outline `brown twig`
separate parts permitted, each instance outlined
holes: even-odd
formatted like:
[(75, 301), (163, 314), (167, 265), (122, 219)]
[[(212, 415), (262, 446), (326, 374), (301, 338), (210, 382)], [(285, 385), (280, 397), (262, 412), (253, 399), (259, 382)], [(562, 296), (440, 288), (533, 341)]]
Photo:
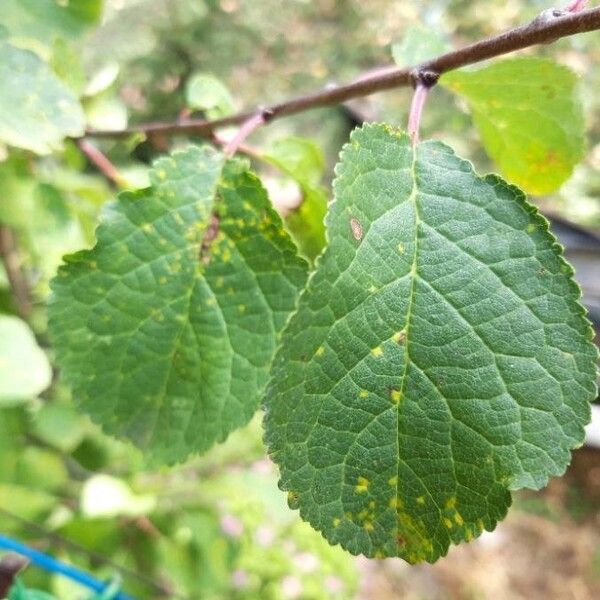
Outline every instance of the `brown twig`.
[(340, 104), (354, 98), (363, 97), (379, 92), (413, 84), (411, 73), (427, 71), (442, 74), (469, 65), (536, 45), (550, 43), (560, 38), (600, 29), (600, 7), (581, 11), (582, 2), (573, 2), (564, 10), (555, 9), (545, 12), (528, 24), (442, 55), (414, 68), (404, 69), (388, 69), (366, 76), (346, 85), (330, 87), (270, 106), (262, 110), (247, 111), (216, 120), (189, 120), (182, 122), (161, 122), (143, 123), (120, 130), (89, 130), (87, 136), (116, 138), (138, 133), (171, 135), (176, 134), (195, 134), (209, 138), (214, 131), (220, 128), (244, 123), (261, 112), (268, 111), (270, 120), (320, 107)]
[(18, 314), (25, 319), (30, 316), (32, 309), (32, 303), (29, 285), (23, 271), (20, 257), (18, 251), (17, 242), (13, 230), (6, 225), (0, 224), (0, 261), (3, 263), (14, 301)]
[(122, 186), (123, 179), (118, 170), (112, 163), (105, 154), (89, 141), (81, 138), (78, 143), (80, 150), (86, 155), (88, 159), (108, 180), (118, 186)]

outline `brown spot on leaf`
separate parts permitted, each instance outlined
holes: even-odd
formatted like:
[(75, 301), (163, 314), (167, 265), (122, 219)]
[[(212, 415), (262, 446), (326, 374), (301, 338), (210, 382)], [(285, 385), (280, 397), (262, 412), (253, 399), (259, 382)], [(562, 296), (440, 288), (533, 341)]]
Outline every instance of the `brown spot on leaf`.
[(352, 232), (353, 236), (357, 241), (361, 241), (363, 236), (363, 231), (362, 227), (360, 223), (356, 218), (352, 218), (350, 221), (350, 225)]
[(213, 213), (210, 218), (209, 224), (205, 232), (201, 245), (199, 259), (204, 264), (210, 264), (210, 250), (212, 242), (216, 239), (219, 231), (219, 216)]

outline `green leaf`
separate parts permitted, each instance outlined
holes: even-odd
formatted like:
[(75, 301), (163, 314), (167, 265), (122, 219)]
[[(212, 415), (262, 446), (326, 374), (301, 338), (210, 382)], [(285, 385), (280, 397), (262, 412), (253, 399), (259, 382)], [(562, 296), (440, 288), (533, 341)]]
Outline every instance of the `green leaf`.
[(439, 82), (462, 97), (467, 101), (487, 152), (496, 162), (508, 179), (532, 194), (547, 194), (557, 190), (571, 175), (575, 166), (582, 159), (585, 147), (583, 111), (577, 89), (577, 76), (568, 68), (547, 59), (527, 57), (503, 60), (473, 71), (456, 71), (445, 74)]
[(510, 490), (545, 486), (549, 477), (562, 474), (570, 459), (570, 450), (582, 443), (595, 392), (597, 350), (591, 341), (593, 332), (578, 301), (580, 292), (545, 221), (518, 190), (495, 176), (478, 177), (469, 164), (439, 142), (420, 143), (414, 151), (407, 135), (377, 124), (356, 130), (342, 153), (327, 221), (329, 244), (299, 301), (298, 308), (286, 328), (274, 362), (266, 402), (266, 439), (271, 455), (281, 470), (281, 488), (288, 491), (290, 504), (331, 542), (370, 557), (399, 556), (410, 562), (433, 561), (446, 553), (450, 544), (472, 539), (504, 517), (511, 500)]
[(408, 27), (403, 36), (401, 41), (392, 45), (392, 55), (395, 62), (399, 67), (413, 67), (444, 53), (448, 51), (450, 47), (446, 40), (441, 34), (436, 31), (420, 25)]
[(201, 110), (205, 111), (207, 118), (219, 118), (232, 113), (235, 109), (235, 104), (229, 91), (221, 81), (210, 73), (196, 73), (189, 80), (186, 87), (186, 101), (189, 108), (196, 110)]
[(17, 578), (9, 593), (8, 600), (56, 600), (55, 597), (41, 590), (27, 589), (19, 578)]
[(49, 45), (58, 37), (73, 38), (80, 36), (88, 27), (97, 23), (100, 19), (103, 9), (103, 0), (2, 0), (2, 23), (13, 37), (33, 40), (37, 42)]
[(300, 137), (292, 136), (277, 140), (265, 158), (303, 185), (314, 187), (319, 185), (323, 177), (325, 166), (325, 160), (319, 146), (312, 140)]
[(52, 46), (52, 53), (49, 60), (49, 64), (54, 72), (59, 78), (72, 92), (78, 96), (82, 94), (86, 81), (86, 77), (80, 53), (77, 49), (62, 38), (56, 38)]
[(60, 148), (62, 139), (67, 136), (81, 136), (84, 131), (84, 116), (80, 105), (73, 93), (63, 84), (37, 55), (27, 50), (20, 49), (3, 42), (0, 46), (0, 141), (41, 154), (46, 154)]
[(25, 322), (15, 317), (0, 314), (0, 405), (29, 400), (47, 388), (51, 381), (51, 367), (45, 354), (38, 346), (33, 334)]
[(269, 154), (265, 155), (265, 159), (273, 164), (296, 181), (299, 185), (302, 192), (302, 201), (299, 206), (289, 211), (285, 216), (285, 224), (297, 245), (302, 255), (312, 261), (320, 254), (325, 245), (325, 231), (324, 220), (327, 210), (327, 193), (321, 184), (325, 165), (325, 161), (321, 150), (317, 144), (311, 140), (298, 137), (289, 137), (277, 141)]
[(257, 178), (239, 161), (223, 164), (222, 156), (207, 149), (192, 148), (157, 162), (151, 174), (151, 188), (121, 194), (96, 232), (98, 241), (94, 249), (70, 255), (53, 283), (54, 296), (49, 307), (50, 329), (59, 365), (85, 410), (109, 433), (133, 440), (154, 461), (175, 462), (225, 439), (230, 431), (247, 423), (257, 408), (279, 333), (295, 305), (298, 292), (304, 286), (306, 265), (297, 255)]

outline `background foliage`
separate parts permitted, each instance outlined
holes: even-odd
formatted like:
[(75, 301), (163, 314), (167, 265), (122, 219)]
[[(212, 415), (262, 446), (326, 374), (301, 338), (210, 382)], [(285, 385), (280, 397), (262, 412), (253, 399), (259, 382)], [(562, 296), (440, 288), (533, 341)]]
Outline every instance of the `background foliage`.
[[(0, 222), (15, 230), (20, 256), (33, 288), (34, 308), (27, 314), (37, 345), (10, 296), (7, 275), (0, 271), (0, 529), (106, 577), (116, 573), (110, 561), (141, 575), (123, 574), (127, 589), (141, 598), (184, 597), (258, 599), (384, 597), (401, 592), (407, 597), (445, 598), (456, 587), (456, 597), (527, 597), (528, 590), (541, 585), (554, 597), (585, 597), (600, 591), (600, 513), (589, 500), (600, 497), (597, 459), (585, 453), (578, 457), (570, 479), (552, 485), (544, 494), (521, 494), (516, 514), (494, 536), (482, 538), (475, 549), (456, 549), (446, 563), (406, 571), (396, 560), (370, 566), (331, 546), (288, 509), (276, 485), (277, 476), (264, 454), (258, 419), (204, 456), (174, 470), (146, 470), (141, 454), (128, 445), (110, 440), (75, 409), (68, 391), (56, 380), (48, 387), (52, 354), (47, 341), (46, 308), (50, 282), (62, 255), (90, 245), (102, 206), (116, 194), (115, 186), (96, 171), (73, 141), (58, 145), (60, 137), (81, 133), (84, 120), (94, 128), (117, 128), (129, 121), (152, 120), (198, 111), (211, 117), (353, 77), (366, 69), (389, 64), (393, 56), (411, 63), (415, 46), (402, 35), (413, 27), (429, 26), (441, 33), (433, 52), (447, 44), (459, 45), (526, 21), (550, 5), (545, 0), (432, 0), (416, 3), (346, 0), (240, 2), (236, 0), (113, 0), (80, 0), (63, 7), (51, 0), (3, 0), (0, 43), (12, 45), (0, 53)], [(275, 123), (252, 138), (257, 147), (266, 148), (272, 164), (286, 164), (287, 178), (265, 165), (258, 165), (282, 214), (289, 213), (303, 195), (312, 206), (313, 235), (301, 241), (305, 255), (313, 259), (322, 241), (319, 229), (334, 161), (357, 116), (405, 124), (410, 91), (400, 90), (338, 107), (322, 109)], [(600, 75), (600, 43), (593, 33), (534, 50), (536, 56), (553, 55), (585, 77), (583, 94), (588, 134), (587, 156), (559, 192), (539, 199), (539, 204), (585, 225), (600, 226), (600, 101), (595, 91)], [(494, 169), (463, 103), (439, 86), (427, 109), (423, 134), (445, 140), (483, 172)], [(147, 186), (150, 161), (167, 149), (167, 140), (102, 142), (102, 148), (118, 167), (123, 188)], [(75, 598), (79, 592), (66, 581), (29, 568), (24, 578), (27, 584), (52, 591), (59, 598)], [(8, 69), (25, 63), (40, 83), (7, 90)], [(39, 128), (49, 104), (44, 94), (63, 101), (63, 116), (51, 126)], [(540, 553), (528, 570), (509, 569), (503, 557), (534, 553)], [(20, 375), (5, 357), (28, 366), (30, 390), (8, 384)], [(4, 102), (23, 106), (18, 115), (2, 109)], [(15, 122), (23, 137), (15, 140)], [(10, 334), (10, 350), (2, 345)]]

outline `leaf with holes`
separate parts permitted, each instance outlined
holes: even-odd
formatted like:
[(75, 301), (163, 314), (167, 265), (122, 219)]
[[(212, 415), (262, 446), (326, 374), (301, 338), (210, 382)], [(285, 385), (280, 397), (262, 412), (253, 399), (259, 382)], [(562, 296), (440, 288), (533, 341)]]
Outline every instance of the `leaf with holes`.
[(596, 355), (590, 326), (578, 301), (580, 292), (545, 221), (518, 190), (495, 176), (478, 177), (470, 165), (440, 142), (424, 142), (413, 150), (407, 136), (384, 126), (366, 126), (354, 132), (341, 157), (327, 221), (328, 243), (285, 331), (272, 370), (266, 401), (266, 443), (281, 472), (281, 487), (289, 493), (290, 504), (331, 542), (370, 557), (399, 556), (410, 562), (433, 561), (447, 552), (450, 544), (472, 539), (504, 517), (511, 500), (510, 490), (526, 487), (537, 489), (567, 468), (571, 449), (581, 444), (595, 393)]
[(571, 175), (576, 164), (582, 159), (585, 147), (583, 111), (577, 88), (577, 77), (570, 69), (547, 59), (527, 57), (499, 61), (491, 65), (471, 71), (462, 70), (446, 73), (439, 82), (467, 100), (487, 151), (508, 178), (530, 194), (546, 194), (557, 190)]
[(225, 439), (230, 431), (247, 423), (257, 408), (280, 330), (294, 307), (299, 290), (304, 286), (306, 269), (256, 177), (239, 160), (223, 164), (223, 156), (207, 149), (192, 148), (158, 161), (151, 174), (152, 187), (136, 192), (122, 193), (97, 230), (97, 244), (93, 249), (68, 256), (53, 284), (49, 323), (59, 365), (85, 410), (110, 434), (131, 439), (155, 462), (175, 462)]

